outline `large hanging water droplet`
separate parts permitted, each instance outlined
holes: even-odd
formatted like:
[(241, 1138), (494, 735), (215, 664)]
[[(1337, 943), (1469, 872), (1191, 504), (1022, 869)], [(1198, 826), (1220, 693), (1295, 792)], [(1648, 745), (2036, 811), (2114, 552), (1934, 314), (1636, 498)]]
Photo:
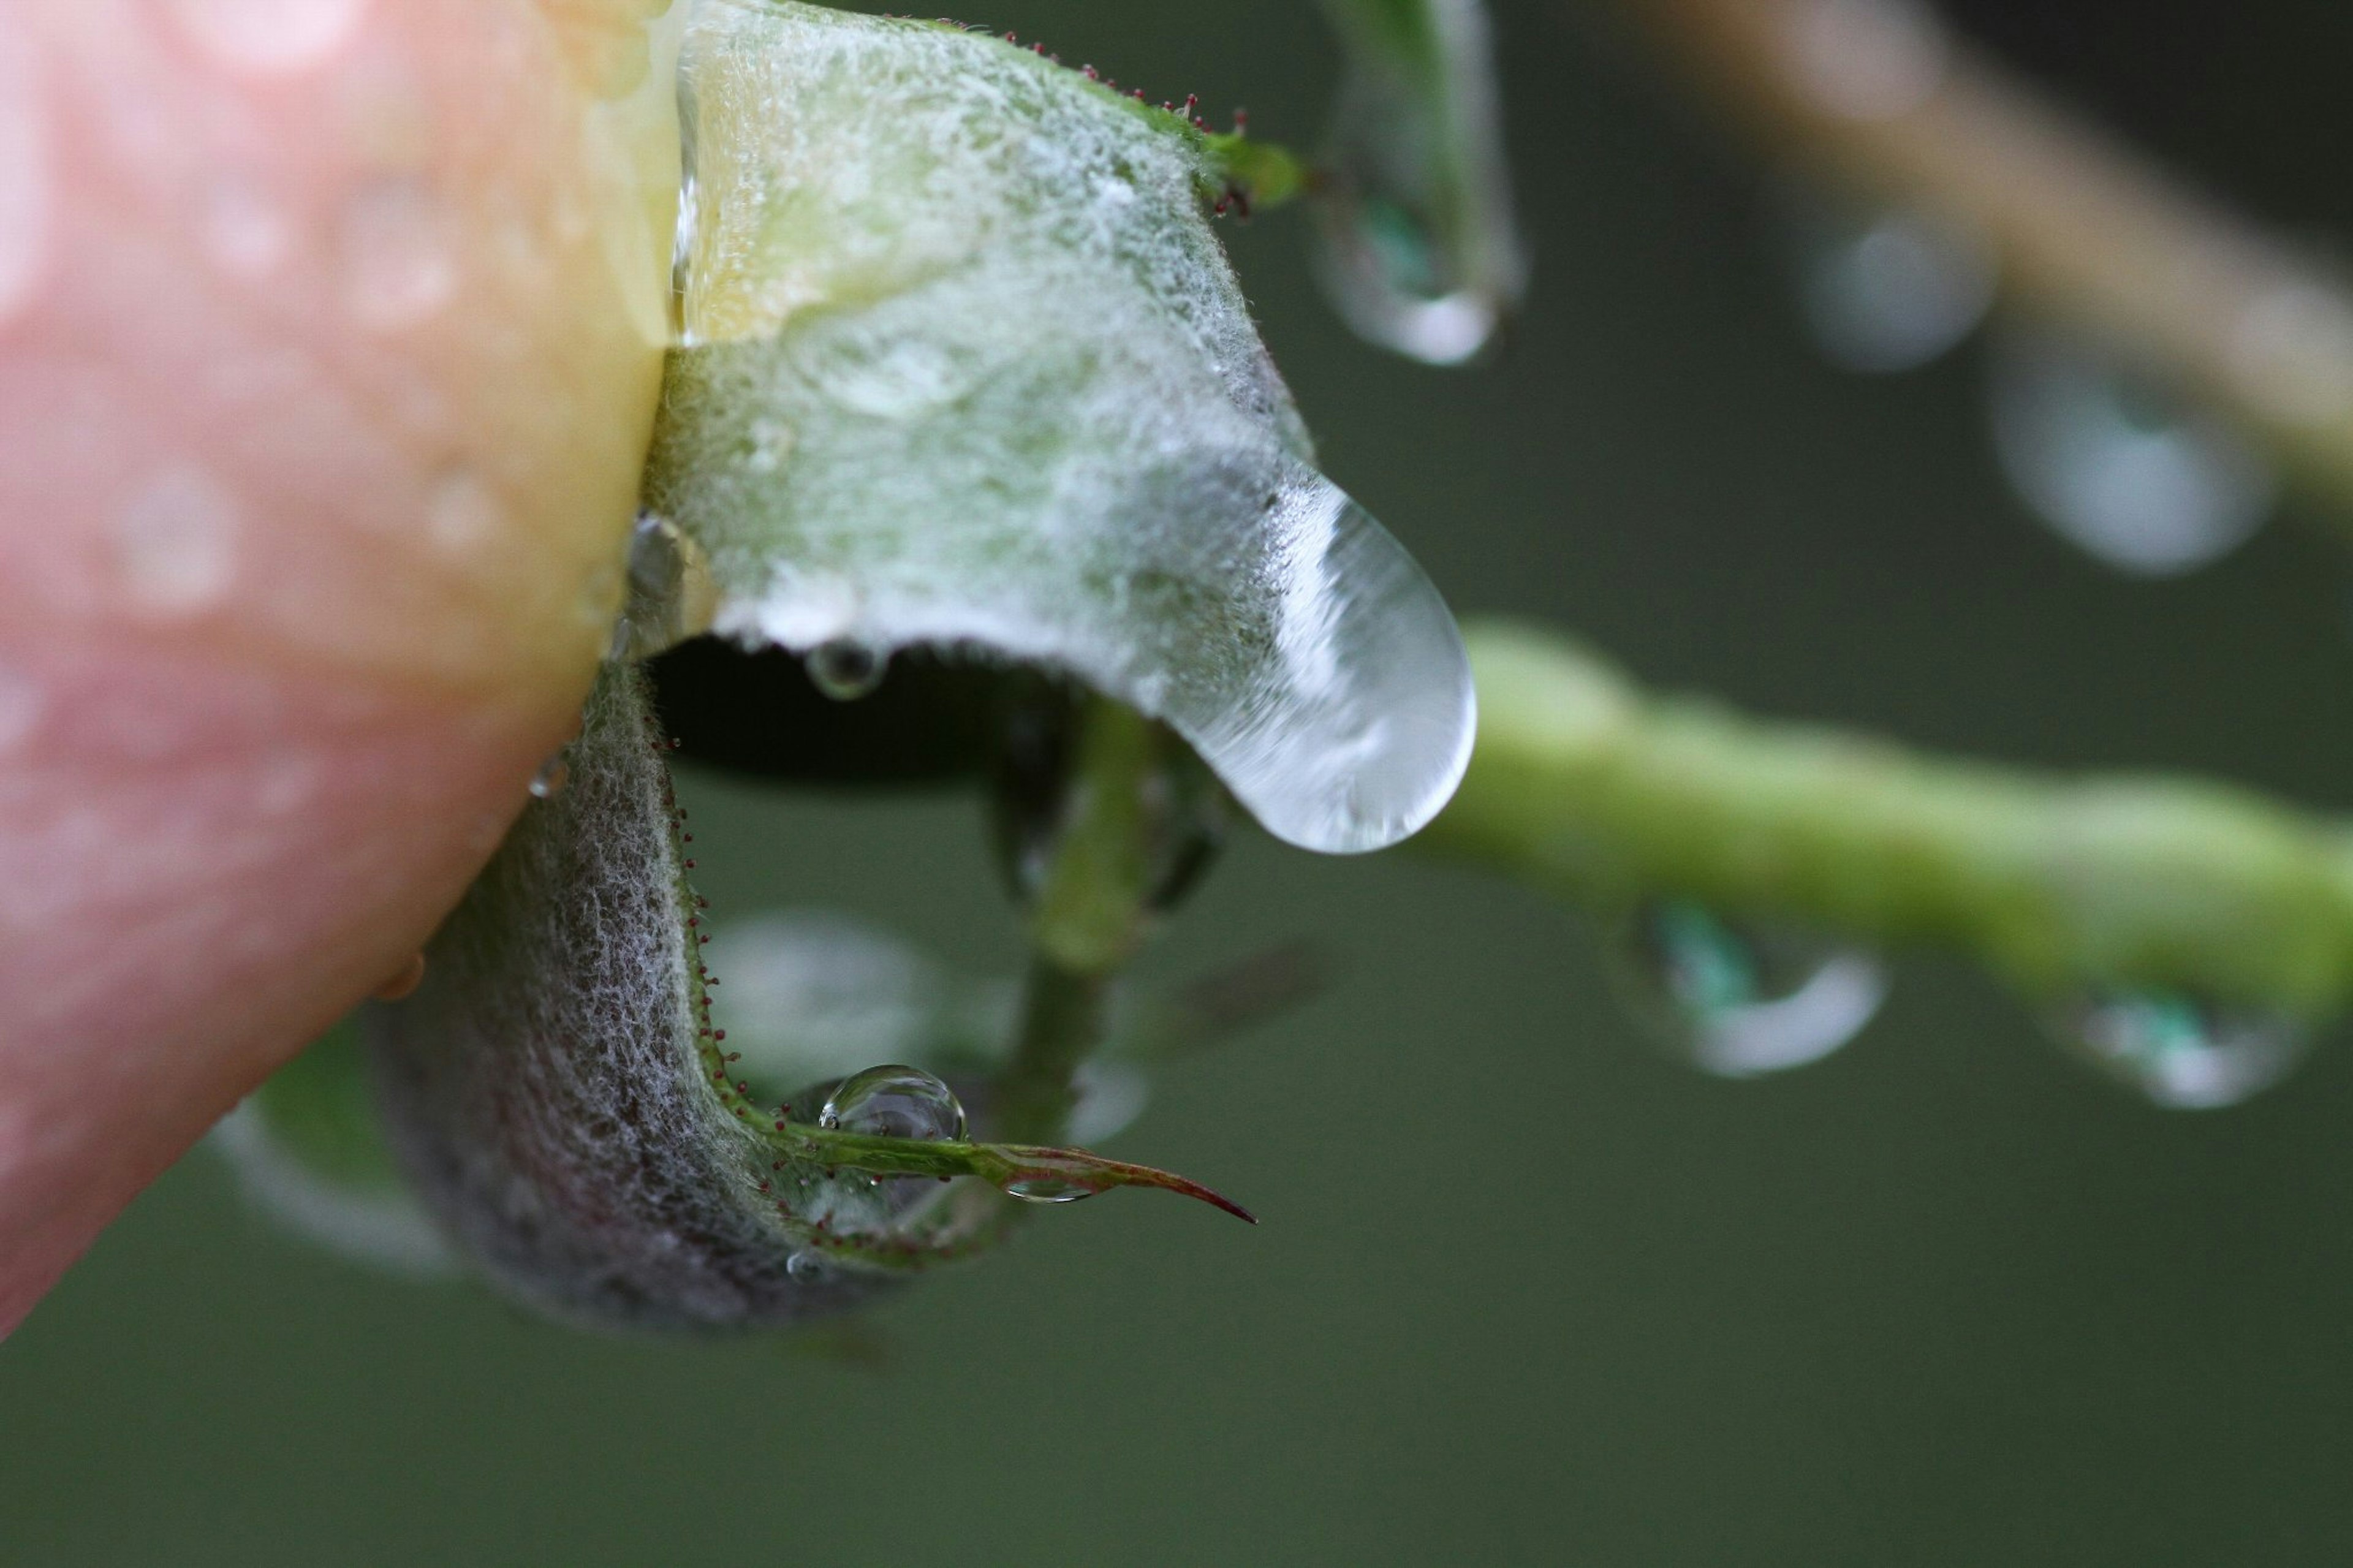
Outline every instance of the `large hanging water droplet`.
[(1817, 348), (1833, 365), (1866, 374), (1899, 372), (1926, 365), (1955, 346), (1982, 321), (1993, 300), (1997, 270), (1992, 252), (1972, 229), (1915, 208), (1847, 206), (1802, 191), (1784, 200), (1803, 317)]
[(870, 695), (880, 687), (888, 670), (888, 654), (867, 644), (851, 639), (835, 639), (818, 645), (806, 656), (805, 665), (811, 680), (825, 696), (839, 701), (852, 701)]
[(2216, 1007), (2179, 994), (2161, 992), (2128, 992), (2096, 994), (2065, 1007), (2053, 1030), (2071, 1053), (2168, 1109), (2215, 1109), (2234, 1105), (2280, 1081), (2304, 1059), (2311, 1045), (2309, 1026), (2280, 1015)]
[(1321, 271), (1336, 308), (1361, 336), (1409, 357), (1437, 364), (1461, 363), (1482, 349), (1522, 291), (1525, 268), (1511, 210), (1484, 10), (1475, 4), (1451, 3), (1420, 8), (1432, 35), (1401, 47), (1391, 31), (1343, 23), (1349, 70), (1335, 108), (1319, 225)]
[(950, 1142), (963, 1142), (966, 1131), (966, 1116), (956, 1096), (941, 1079), (920, 1068), (895, 1064), (870, 1068), (844, 1080), (826, 1100), (818, 1120), (821, 1127), (861, 1135)]
[(1051, 1177), (1019, 1178), (1005, 1184), (1002, 1190), (1009, 1195), (1024, 1202), (1042, 1204), (1064, 1204), (1094, 1195), (1095, 1189), (1063, 1179)]
[(626, 597), (607, 657), (629, 660), (648, 658), (683, 640), (710, 629), (716, 605), (717, 591), (704, 551), (670, 519), (647, 512), (638, 517), (630, 542)]
[(1799, 1067), (1820, 1060), (1847, 1043), (1869, 1023), (1883, 999), (1889, 984), (1883, 965), (1866, 954), (1789, 929), (1736, 924), (1688, 900), (1661, 900), (1644, 906), (1629, 918), (1619, 940), (1641, 1016), (1680, 1056), (1704, 1071), (1737, 1079)]
[[(808, 651), (843, 638), (878, 648), (955, 647), (1073, 679), (1176, 729), (1276, 837), (1323, 852), (1385, 847), (1434, 816), (1467, 763), (1474, 714), (1467, 659), (1442, 599), (1392, 537), (1308, 463), (1309, 440), (1198, 204), (1201, 167), (1186, 145), (1043, 59), (955, 34), (807, 8), (705, 5), (693, 12), (681, 67), (693, 123), (696, 212), (680, 274), (685, 322), (700, 346), (671, 354), (645, 489), (649, 504), (706, 547), (725, 594), (716, 629), (742, 643)], [(886, 266), (856, 235), (896, 235)]]
[(2137, 575), (2163, 576), (2193, 571), (2228, 553), (2257, 531), (2274, 502), (2276, 478), (2264, 458), (2226, 425), (2137, 379), (2091, 348), (2055, 338), (2019, 336), (2003, 344), (1993, 363), (1992, 419), (1997, 455), (2023, 500), (2056, 531), (2110, 567)]

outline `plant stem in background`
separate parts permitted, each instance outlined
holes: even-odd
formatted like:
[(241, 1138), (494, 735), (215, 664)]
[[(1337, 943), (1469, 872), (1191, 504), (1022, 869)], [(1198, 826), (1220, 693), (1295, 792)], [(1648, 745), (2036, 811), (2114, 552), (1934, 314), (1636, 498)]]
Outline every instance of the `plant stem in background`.
[(2101, 986), (2176, 989), (2216, 1003), (2255, 1005), (2308, 1018), (2353, 998), (2353, 834), (2339, 821), (2297, 812), (2224, 784), (2149, 774), (2068, 779), (1915, 753), (1889, 742), (1828, 730), (1762, 723), (1696, 700), (1655, 698), (1556, 633), (1492, 623), (1470, 633), (1482, 714), (1476, 752), (1454, 804), (1415, 842), (1609, 909), (1657, 895), (1693, 899), (1730, 913), (1781, 915), (1870, 944), (1930, 942), (1969, 951), (2038, 1000)]
[(2118, 354), (2208, 402), (2269, 444), (2303, 483), (2333, 498), (2344, 529), (2353, 534), (2353, 295), (2332, 271), (2227, 210), (2186, 191), (2153, 163), (2058, 107), (1949, 36), (1930, 9), (1912, 0), (1616, 0), (1694, 85), (1759, 139), (1871, 197), (1915, 205), (1968, 229), (1997, 257), (2010, 301), (2094, 334)]

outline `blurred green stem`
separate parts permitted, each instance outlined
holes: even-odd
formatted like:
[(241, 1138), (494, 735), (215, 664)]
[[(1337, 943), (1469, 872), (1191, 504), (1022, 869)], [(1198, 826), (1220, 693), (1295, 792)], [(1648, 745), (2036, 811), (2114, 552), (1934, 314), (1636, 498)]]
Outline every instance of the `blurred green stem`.
[(1083, 699), (1071, 775), (1047, 869), (1030, 913), (1032, 952), (1015, 1050), (994, 1086), (995, 1118), (1005, 1137), (1040, 1142), (1057, 1140), (1075, 1100), (1073, 1075), (1078, 1066), (1105, 1042), (1111, 979), (1145, 938), (1161, 828), (1150, 804), (1172, 741), (1165, 731), (1125, 706), (1104, 697)]
[(1482, 710), (1477, 749), (1458, 797), (1417, 843), (1607, 908), (1658, 894), (1693, 898), (1726, 912), (1778, 916), (1821, 927), (1868, 944), (1940, 943), (1971, 952), (2027, 993), (2042, 998), (2087, 985), (2173, 987), (2205, 998), (2315, 1016), (2342, 1005), (2353, 990), (2353, 837), (2343, 826), (2217, 783), (2150, 774), (2064, 779), (1913, 752), (1888, 742), (1829, 730), (1761, 723), (1697, 700), (1653, 697), (1556, 633), (1492, 623), (1468, 632)]

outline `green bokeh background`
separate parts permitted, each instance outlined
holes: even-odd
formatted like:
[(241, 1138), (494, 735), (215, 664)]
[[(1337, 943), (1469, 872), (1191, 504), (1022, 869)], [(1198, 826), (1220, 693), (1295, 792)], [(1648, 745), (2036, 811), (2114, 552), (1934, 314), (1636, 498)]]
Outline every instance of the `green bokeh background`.
[[(1885, 1016), (1845, 1054), (1782, 1080), (1726, 1085), (1674, 1068), (1628, 1027), (1583, 922), (1530, 894), (1405, 856), (1322, 861), (1251, 841), (1232, 853), (1150, 965), (1167, 977), (1303, 932), (1339, 959), (1340, 984), (1303, 1015), (1166, 1074), (1153, 1109), (1113, 1151), (1198, 1174), (1259, 1210), (1261, 1228), (1145, 1194), (1044, 1214), (1010, 1253), (887, 1307), (865, 1346), (607, 1342), (537, 1326), (468, 1288), (387, 1282), (307, 1249), (242, 1211), (223, 1164), (200, 1152), (141, 1200), (0, 1354), (0, 1561), (11, 1564), (828, 1563), (2308, 1563), (2353, 1553), (2353, 1054), (2337, 1038), (2287, 1088), (2220, 1115), (2161, 1114), (2062, 1060), (2015, 1005), (1959, 962), (1907, 956)], [(2342, 549), (2295, 514), (2214, 571), (2169, 586), (2115, 579), (2042, 532), (2003, 491), (1984, 442), (1977, 353), (1893, 382), (1841, 378), (1807, 353), (1757, 200), (1757, 165), (1719, 141), (1588, 10), (1505, 1), (1499, 18), (1536, 292), (1504, 359), (1467, 374), (1402, 365), (1347, 341), (1312, 291), (1294, 217), (1235, 231), (1244, 276), (1335, 476), (1404, 536), (1461, 609), (1533, 613), (1577, 627), (1653, 680), (2022, 762), (2194, 766), (2337, 808), (2353, 793), (2353, 659)], [(2353, 25), (2333, 5), (2128, 6), (1967, 6), (1976, 30), (2236, 199), (2308, 237), (2346, 232)], [(688, 785), (718, 911), (832, 903), (891, 922), (971, 968), (1010, 968), (1017, 952), (969, 803), (789, 800), (702, 777)], [(1311, 141), (1333, 62), (1305, 5), (1023, 1), (986, 18), (1162, 92), (1249, 103), (1263, 133)], [(1473, 1164), (1446, 1151), (1472, 1142), (1521, 1154)]]

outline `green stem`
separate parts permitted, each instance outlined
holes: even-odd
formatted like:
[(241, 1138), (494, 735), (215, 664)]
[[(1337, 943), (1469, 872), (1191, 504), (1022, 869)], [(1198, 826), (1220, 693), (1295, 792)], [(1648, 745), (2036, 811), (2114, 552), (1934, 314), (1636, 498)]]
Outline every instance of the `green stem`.
[(1078, 1067), (1105, 1042), (1111, 984), (1107, 973), (1072, 971), (1042, 952), (1033, 957), (1024, 989), (1021, 1020), (1013, 1055), (998, 1074), (993, 1091), (993, 1117), (1006, 1137), (1043, 1142), (1060, 1137), (1076, 1099), (1073, 1077)]
[(1430, 849), (1485, 864), (1589, 902), (1611, 906), (1658, 894), (1689, 897), (1726, 911), (1794, 918), (1873, 944), (1933, 942), (1970, 951), (2027, 993), (2044, 997), (2087, 986), (2161, 987), (2311, 1017), (2353, 995), (2353, 837), (2344, 826), (2218, 783), (2149, 774), (2066, 779), (1914, 753), (1885, 742), (1826, 730), (1764, 724), (1697, 700), (1654, 698), (1556, 634), (1493, 624), (1469, 633), (1482, 711), (1477, 750), (1457, 799), (1419, 842)]

